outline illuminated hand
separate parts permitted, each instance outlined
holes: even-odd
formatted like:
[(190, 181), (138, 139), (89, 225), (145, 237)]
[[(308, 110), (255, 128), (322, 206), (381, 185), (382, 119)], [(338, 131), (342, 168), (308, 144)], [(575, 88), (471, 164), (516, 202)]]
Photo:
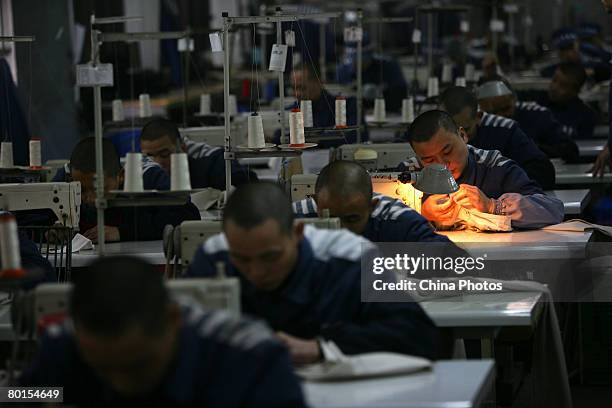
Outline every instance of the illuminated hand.
[[(110, 242), (115, 242), (120, 240), (120, 233), (118, 227), (109, 226), (105, 226), (105, 241)], [(82, 235), (89, 239), (94, 243), (98, 243), (98, 230), (97, 226), (84, 232)]]
[(461, 184), (459, 190), (452, 195), (452, 200), (458, 204), (458, 205), (467, 209), (473, 209), (485, 213), (494, 213), (495, 207), (495, 201), (486, 196), (478, 187), (466, 184)]
[(297, 364), (307, 364), (314, 363), (321, 360), (321, 353), (318, 344), (316, 340), (305, 340), (295, 337), (283, 332), (277, 332), (276, 334), (279, 339), (289, 350), (293, 362)]
[(456, 205), (454, 201), (447, 195), (432, 195), (422, 203), (421, 214), (428, 220), (444, 226), (450, 226), (454, 224), (456, 219), (457, 214), (460, 207)]
[(597, 158), (595, 162), (589, 172), (592, 172), (593, 177), (600, 176), (598, 177), (603, 177), (606, 169), (606, 165), (608, 166), (608, 170), (612, 172), (612, 158), (610, 154), (610, 147), (606, 145), (604, 149), (600, 153)]

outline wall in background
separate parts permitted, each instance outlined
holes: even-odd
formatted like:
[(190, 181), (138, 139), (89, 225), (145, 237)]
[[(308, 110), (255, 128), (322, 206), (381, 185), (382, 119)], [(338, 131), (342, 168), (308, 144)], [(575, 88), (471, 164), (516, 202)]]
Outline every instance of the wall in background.
[[(74, 69), (72, 57), (71, 26), (69, 19), (69, 2), (65, 0), (44, 1), (36, 0), (12, 0), (15, 35), (35, 35), (36, 41), (32, 44), (31, 55), (26, 45), (17, 48), (17, 67), (19, 79), (19, 88), (27, 115), (30, 108), (29, 120), (31, 135), (42, 139), (43, 160), (68, 158), (73, 146), (78, 137), (76, 108), (74, 98)], [(31, 107), (28, 105), (31, 98)]]

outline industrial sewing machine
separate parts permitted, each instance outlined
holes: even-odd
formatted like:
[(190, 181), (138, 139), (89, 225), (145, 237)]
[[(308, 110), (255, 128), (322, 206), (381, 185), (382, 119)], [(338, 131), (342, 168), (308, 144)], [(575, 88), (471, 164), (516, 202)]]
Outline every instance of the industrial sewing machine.
[[(14, 326), (18, 332), (35, 334), (39, 324), (47, 318), (52, 316), (57, 317), (68, 312), (69, 297), (72, 287), (72, 283), (45, 283), (39, 285), (33, 290), (23, 294), (14, 301), (12, 314)], [(213, 278), (205, 278), (170, 280), (166, 281), (166, 285), (170, 293), (174, 296), (189, 296), (207, 309), (218, 310), (224, 310), (237, 317), (241, 315), (240, 287), (239, 279), (220, 276)]]
[[(398, 180), (399, 173), (372, 173), (371, 176), (373, 191), (400, 200), (405, 204), (414, 209), (420, 213), (423, 193), (410, 184), (404, 184)], [(290, 188), (292, 201), (298, 201), (315, 194), (315, 186), (317, 175), (308, 174), (292, 175)]]
[[(181, 136), (186, 137), (190, 140), (196, 142), (203, 142), (213, 146), (218, 146), (223, 147), (225, 144), (225, 130), (224, 126), (205, 126), (201, 127), (180, 128), (179, 132)], [(247, 121), (246, 116), (235, 116), (231, 123), (231, 142), (233, 147), (246, 143), (247, 135), (246, 123)]]
[(377, 154), (377, 158), (370, 163), (361, 163), (369, 170), (378, 170), (393, 169), (397, 168), (400, 163), (416, 156), (409, 143), (388, 143), (384, 144), (347, 144), (339, 146), (335, 151), (335, 160), (355, 160), (355, 153), (359, 150), (374, 150)]
[(48, 183), (8, 184), (0, 184), (0, 210), (11, 211), (49, 209), (55, 214), (58, 222), (67, 227), (78, 228), (80, 216), (81, 194), (81, 187), (79, 182), (54, 182)]

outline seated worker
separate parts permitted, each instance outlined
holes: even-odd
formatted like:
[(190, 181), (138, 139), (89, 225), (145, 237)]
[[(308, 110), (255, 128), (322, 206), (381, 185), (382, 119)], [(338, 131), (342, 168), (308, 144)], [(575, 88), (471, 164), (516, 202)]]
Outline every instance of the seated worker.
[(76, 276), (69, 300), (69, 317), (64, 322), (50, 326), (42, 339), (38, 353), (19, 379), (19, 386), (38, 387), (63, 387), (63, 403), (69, 406), (197, 407), (305, 407), (301, 387), (294, 373), (286, 350), (263, 324), (235, 318), (223, 312), (205, 310), (190, 298), (172, 298), (165, 287), (163, 275), (143, 260), (125, 257), (105, 257), (97, 260), (83, 273)]
[(482, 150), (467, 144), (468, 136), (464, 128), (457, 126), (450, 115), (444, 111), (434, 110), (422, 114), (415, 119), (408, 132), (409, 142), (420, 160), (419, 167), (435, 163), (446, 165), (461, 188), (451, 195), (433, 195), (425, 197), (422, 206), (422, 215), (429, 220), (447, 226), (454, 223), (458, 205), (486, 213), (510, 216), (513, 228), (539, 228), (562, 221), (564, 213), (563, 203), (554, 197), (547, 196), (537, 184), (528, 177), (524, 170), (513, 161), (504, 157), (497, 151)]
[[(162, 239), (164, 227), (169, 224), (176, 226), (185, 220), (199, 220), (200, 216), (196, 207), (190, 202), (184, 205), (172, 206), (114, 207), (105, 210), (105, 239), (110, 242), (114, 241), (157, 240)], [(81, 206), (79, 228), (82, 234), (95, 242), (97, 241), (97, 213), (95, 205), (95, 197), (94, 178), (96, 170), (95, 157), (95, 137), (90, 137), (81, 140), (74, 148), (70, 160), (69, 167), (70, 173), (63, 176), (68, 180), (81, 182)], [(124, 174), (118, 155), (111, 141), (103, 138), (103, 166), (105, 175), (104, 186), (106, 193), (113, 190), (119, 190), (123, 189)], [(156, 164), (145, 160), (143, 171), (143, 181), (144, 189), (168, 190), (170, 186), (167, 173)], [(57, 181), (63, 179), (61, 170), (53, 179)]]
[[(385, 100), (385, 106), (388, 111), (400, 111), (403, 99), (407, 97), (407, 83), (398, 60), (391, 56), (373, 52), (374, 48), (369, 39), (369, 35), (365, 32), (362, 44), (362, 81), (364, 92), (364, 98), (370, 103), (366, 106), (373, 106), (373, 102), (375, 98), (379, 97), (377, 90), (382, 92), (382, 96)], [(342, 84), (350, 84), (356, 82), (357, 66), (357, 47), (355, 42), (350, 42), (346, 44), (346, 54), (343, 62), (338, 69), (338, 82)]]
[(373, 194), (371, 178), (367, 171), (358, 162), (339, 160), (330, 163), (321, 170), (315, 186), (315, 194), (313, 198), (309, 198), (293, 203), (293, 211), (297, 217), (313, 217), (320, 216), (323, 209), (329, 209), (331, 217), (340, 217), (342, 227), (373, 242), (451, 242), (447, 237), (435, 233), (428, 221), (415, 211), (398, 200), (377, 193)]
[(593, 138), (595, 124), (598, 122), (597, 114), (579, 98), (580, 91), (586, 80), (586, 73), (584, 67), (577, 63), (568, 63), (559, 64), (552, 79), (547, 97), (542, 104), (548, 107), (556, 118), (561, 124), (570, 128), (575, 139), (588, 139)]
[(478, 104), (475, 94), (467, 88), (454, 86), (447, 89), (440, 97), (440, 108), (450, 114), (456, 124), (464, 129), (468, 138), (468, 143), (477, 148), (487, 150), (499, 150), (503, 156), (513, 160), (524, 169), (529, 177), (540, 184), (545, 190), (552, 189), (555, 184), (555, 169), (546, 155), (537, 146), (533, 140), (526, 136), (514, 120), (486, 113), (478, 110)]
[(612, 58), (612, 54), (611, 50), (607, 48), (602, 35), (602, 25), (586, 22), (579, 25), (577, 31), (579, 42), (579, 48), (581, 53), (582, 61), (590, 77), (596, 82), (606, 81), (610, 79), (610, 73), (609, 62)]
[[(595, 176), (603, 177), (606, 169), (612, 173), (612, 158), (610, 151), (612, 148), (612, 86), (609, 87), (608, 110), (608, 128), (609, 126), (608, 140), (607, 144), (597, 157), (595, 162), (590, 170), (593, 174)], [(606, 12), (612, 15), (612, 0), (603, 0), (602, 3)]]
[[(192, 188), (205, 188), (210, 187), (220, 190), (225, 190), (225, 169), (224, 148), (212, 146), (205, 143), (195, 142), (181, 136), (177, 127), (173, 122), (165, 119), (153, 119), (143, 127), (140, 137), (141, 152), (156, 162), (170, 175), (171, 169), (171, 163), (170, 154), (178, 152), (183, 152), (187, 153), (189, 165), (190, 177)], [(257, 180), (257, 176), (246, 168), (233, 161), (231, 179), (234, 186), (251, 181)]]
[[(326, 91), (320, 77), (318, 66), (308, 63), (296, 64), (293, 69), (291, 81), (289, 85), (292, 86), (297, 100), (312, 100), (313, 124), (314, 128), (333, 128), (335, 125), (335, 99), (337, 98)], [(345, 144), (357, 143), (357, 135), (356, 131), (348, 131), (341, 133), (330, 133), (330, 135), (339, 135), (339, 140), (324, 140), (317, 142), (319, 148), (323, 148), (336, 147)], [(347, 126), (356, 126), (357, 122), (357, 106), (355, 98), (349, 97), (347, 100), (347, 107), (346, 118)], [(368, 140), (368, 135), (367, 130), (361, 130), (361, 139), (363, 143)], [(277, 131), (274, 136), (273, 143), (280, 144), (280, 131)], [(287, 126), (285, 129), (287, 138), (289, 138), (289, 130)], [(365, 124), (365, 118), (362, 112), (362, 124)], [(308, 134), (306, 138), (308, 142)]]
[(332, 341), (346, 354), (384, 351), (431, 357), (437, 352), (437, 331), (432, 322), (419, 306), (406, 297), (407, 302), (362, 302), (361, 256), (376, 249), (372, 243), (346, 230), (323, 230), (299, 223), (295, 224), (290, 199), (279, 186), (270, 182), (260, 182), (239, 186), (229, 199), (223, 214), (223, 233), (212, 237), (198, 250), (187, 272), (187, 276), (212, 277), (217, 275), (217, 263), (224, 263), (227, 275), (240, 277), (243, 312), (264, 319), (287, 346), (295, 363), (311, 363), (322, 359), (317, 337)]
[(561, 28), (553, 33), (552, 38), (552, 45), (554, 49), (557, 49), (557, 52), (559, 63), (555, 63), (545, 67), (540, 71), (540, 75), (545, 78), (552, 78), (560, 63), (581, 63), (580, 47), (577, 33), (572, 28)]
[(24, 232), (20, 231), (18, 235), (19, 243), (19, 248), (22, 268), (28, 272), (35, 274), (32, 279), (33, 282), (52, 282), (57, 281), (57, 275), (55, 270), (49, 261), (49, 260), (42, 256), (39, 248)]
[(518, 101), (516, 95), (507, 83), (500, 81), (491, 81), (480, 86), (476, 91), (479, 106), (482, 111), (515, 120), (526, 135), (535, 141), (539, 148), (551, 158), (560, 157), (569, 162), (576, 161), (579, 155), (578, 147), (571, 137), (571, 130), (559, 123), (548, 109), (533, 101)]

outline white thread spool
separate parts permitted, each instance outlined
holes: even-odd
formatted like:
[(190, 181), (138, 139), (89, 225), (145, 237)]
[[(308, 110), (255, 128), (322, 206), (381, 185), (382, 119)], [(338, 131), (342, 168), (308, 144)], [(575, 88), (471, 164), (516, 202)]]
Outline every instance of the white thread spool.
[(377, 98), (375, 99), (374, 108), (374, 121), (377, 122), (384, 122), (386, 119), (386, 111), (385, 100), (382, 98)]
[(452, 82), (452, 65), (450, 64), (444, 64), (442, 70), (442, 76), (441, 80), (443, 84), (448, 84)]
[(31, 168), (42, 168), (41, 147), (41, 140), (29, 140), (29, 162)]
[(290, 140), (290, 145), (303, 145), (305, 142), (304, 126), (304, 122), (302, 113), (299, 109), (295, 109), (290, 112), (289, 120)]
[(19, 244), (17, 228), (17, 224), (14, 216), (10, 213), (6, 212), (2, 212), (0, 215), (0, 248), (1, 272), (0, 276), (5, 273), (10, 271), (15, 272), (21, 270), (21, 259), (19, 249)]
[(188, 158), (186, 153), (172, 153), (171, 156), (171, 190), (174, 191), (191, 190), (190, 175), (189, 169)]
[(237, 115), (238, 111), (238, 107), (237, 102), (236, 95), (230, 93), (228, 101), (229, 111), (230, 116), (234, 116)]
[(125, 177), (124, 190), (126, 192), (140, 192), (144, 191), (143, 184), (142, 153), (127, 153), (126, 156)]
[(248, 136), (247, 140), (249, 148), (265, 148), (265, 139), (263, 125), (262, 117), (256, 113), (254, 113), (248, 117)]
[(304, 120), (304, 127), (306, 128), (310, 128), (314, 126), (313, 117), (312, 105), (312, 101), (310, 100), (302, 100), (300, 103), (300, 109), (302, 113)]
[(462, 87), (466, 87), (466, 78), (464, 77), (457, 77), (455, 81), (455, 85), (458, 86)]
[(150, 96), (149, 94), (140, 94), (139, 97), (139, 114), (140, 118), (144, 118), (151, 117), (152, 115)]
[(428, 85), (427, 94), (428, 98), (430, 97), (434, 97), (439, 95), (439, 82), (437, 77), (430, 77), (428, 80)]
[(121, 99), (116, 99), (112, 101), (112, 118), (113, 122), (117, 122), (122, 121), (125, 119), (124, 112), (124, 108), (123, 103)]
[(337, 128), (343, 127), (347, 127), (346, 116), (346, 99), (342, 97), (337, 97), (335, 101), (335, 124)]
[(199, 114), (202, 115), (210, 115), (211, 113), (211, 95), (209, 94), (201, 94), (200, 97), (200, 107)]
[(474, 82), (475, 80), (475, 68), (473, 64), (466, 64), (465, 69), (464, 75), (467, 82)]
[(402, 100), (402, 123), (412, 123), (414, 120), (414, 99), (411, 97)]
[(14, 168), (13, 155), (13, 146), (12, 142), (2, 142), (0, 148), (0, 168)]

